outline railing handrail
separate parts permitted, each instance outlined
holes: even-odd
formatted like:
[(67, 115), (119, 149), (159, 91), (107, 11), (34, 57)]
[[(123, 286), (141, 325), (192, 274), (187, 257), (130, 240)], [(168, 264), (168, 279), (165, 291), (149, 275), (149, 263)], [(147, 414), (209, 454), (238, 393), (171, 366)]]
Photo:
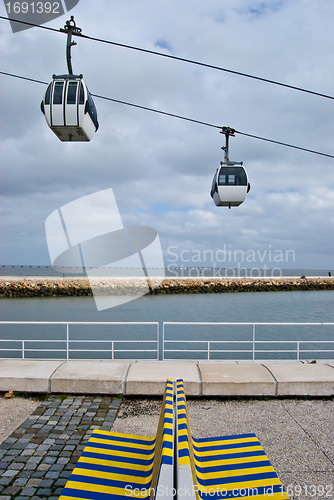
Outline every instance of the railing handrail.
[(70, 325), (78, 324), (76, 325), (113, 325), (142, 325), (140, 324), (147, 325), (159, 325), (159, 322), (144, 322), (140, 321), (136, 322), (130, 322), (126, 321), (120, 322), (115, 321), (111, 322), (99, 322), (65, 321), (0, 321), (0, 324), (38, 324), (65, 325), (69, 324)]
[(163, 322), (164, 325), (208, 325), (206, 326), (213, 325), (277, 325), (275, 326), (282, 325), (311, 326), (330, 325), (334, 325), (334, 322)]
[[(0, 342), (21, 342), (21, 348), (1, 349), (3, 351), (22, 351), (22, 358), (25, 359), (25, 352), (34, 352), (42, 350), (25, 347), (31, 343), (49, 343), (66, 344), (66, 348), (42, 349), (46, 352), (66, 352), (66, 360), (70, 359), (70, 352), (90, 352), (90, 349), (71, 349), (70, 345), (78, 343), (84, 344), (88, 343), (93, 344), (97, 343), (106, 344), (111, 344), (111, 349), (94, 349), (94, 352), (110, 352), (113, 360), (115, 352), (156, 352), (156, 359), (160, 359), (160, 348), (162, 352), (163, 361), (167, 352), (207, 353), (207, 359), (210, 360), (210, 353), (251, 353), (254, 362), (256, 353), (274, 352), (281, 353), (296, 353), (298, 361), (301, 353), (316, 352), (334, 352), (330, 349), (300, 349), (305, 344), (326, 344), (334, 344), (334, 340), (256, 340), (256, 326), (334, 326), (334, 322), (184, 322), (168, 321), (162, 323), (162, 346), (161, 344), (159, 322), (131, 321), (34, 321), (0, 321), (0, 325), (66, 325), (66, 333), (63, 339), (0, 339)], [(206, 340), (170, 339), (166, 338), (165, 326), (169, 325), (188, 326), (252, 326), (252, 340), (217, 340), (210, 338)], [(155, 326), (156, 330), (152, 339), (107, 339), (94, 340), (88, 339), (71, 339), (69, 332), (71, 325), (92, 325), (96, 326), (111, 325), (146, 325)], [(128, 344), (134, 342), (139, 344), (156, 343), (156, 349), (115, 349), (116, 344)], [(166, 349), (167, 345), (172, 343), (177, 344), (183, 343), (187, 344), (194, 343), (207, 345), (207, 349)], [(243, 350), (223, 349), (212, 348), (212, 344), (243, 344), (251, 348)], [(257, 349), (262, 344), (295, 344), (297, 348), (287, 349)]]
[[(0, 349), (3, 351), (9, 351), (14, 352), (21, 351), (22, 355), (22, 359), (25, 359), (25, 352), (37, 352), (40, 349), (27, 348), (26, 344), (30, 342), (39, 343), (50, 343), (65, 344), (64, 348), (43, 349), (44, 352), (51, 352), (66, 353), (66, 360), (70, 360), (70, 352), (91, 352), (91, 349), (70, 349), (70, 345), (74, 343), (106, 343), (111, 344), (111, 349), (94, 349), (94, 352), (107, 352), (111, 354), (111, 359), (114, 360), (115, 352), (143, 352), (156, 353), (156, 359), (159, 359), (160, 344), (159, 339), (159, 322), (141, 322), (143, 321), (129, 322), (119, 321), (107, 322), (59, 321), (0, 321), (1, 325), (66, 325), (65, 338), (61, 339), (0, 339), (0, 342), (21, 342), (21, 348), (8, 349), (8, 348)], [(97, 326), (106, 325), (146, 325), (155, 326), (156, 330), (153, 338), (149, 340), (135, 339), (130, 340), (118, 339), (95, 340), (83, 339), (70, 339), (69, 329), (70, 325), (93, 325)], [(134, 342), (142, 344), (149, 343), (156, 343), (156, 349), (116, 349), (114, 344), (121, 343), (134, 343)]]
[[(162, 348), (163, 361), (165, 358), (165, 353), (170, 352), (203, 353), (207, 353), (207, 360), (210, 360), (210, 353), (251, 353), (253, 362), (255, 361), (256, 353), (274, 352), (281, 353), (296, 353), (296, 358), (299, 362), (301, 353), (328, 352), (333, 352), (333, 350), (317, 349), (301, 349), (301, 344), (315, 344), (334, 343), (334, 340), (323, 341), (319, 340), (256, 340), (256, 326), (334, 326), (334, 322), (206, 322), (183, 322), (169, 321), (163, 322), (162, 335), (163, 350)], [(203, 340), (191, 339), (193, 340), (181, 339), (166, 339), (165, 325), (190, 326), (252, 326), (252, 340), (217, 340), (213, 339)], [(165, 346), (169, 343), (177, 344), (182, 343), (186, 344), (191, 343), (204, 344), (208, 345), (206, 349), (166, 349)], [(250, 349), (243, 350), (223, 349), (212, 349), (212, 344), (251, 344)], [(277, 349), (273, 350), (255, 349), (260, 344), (295, 344), (295, 349)]]

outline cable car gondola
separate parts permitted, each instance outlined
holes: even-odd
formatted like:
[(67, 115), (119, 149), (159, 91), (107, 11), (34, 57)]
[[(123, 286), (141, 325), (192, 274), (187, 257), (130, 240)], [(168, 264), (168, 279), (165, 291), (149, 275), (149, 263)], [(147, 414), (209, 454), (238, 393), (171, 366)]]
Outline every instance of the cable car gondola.
[(46, 119), (48, 125), (61, 141), (90, 141), (99, 127), (96, 108), (93, 100), (83, 79), (83, 75), (74, 75), (71, 63), (71, 47), (76, 44), (72, 40), (72, 34), (81, 35), (81, 29), (76, 26), (72, 15), (71, 20), (66, 22), (65, 28), (60, 30), (68, 34), (67, 45), (67, 62), (69, 74), (61, 75), (53, 75), (53, 80), (48, 87), (41, 105), (41, 109)]
[(47, 88), (44, 99), (41, 104), (41, 109), (49, 126), (61, 141), (90, 141), (99, 127), (95, 105), (91, 96), (82, 78), (84, 75), (53, 75), (53, 80)]
[(247, 174), (242, 162), (230, 162), (228, 156), (228, 138), (230, 135), (234, 136), (235, 130), (224, 126), (222, 133), (224, 133), (226, 137), (226, 146), (222, 148), (225, 152), (225, 160), (221, 163), (214, 176), (210, 194), (217, 206), (227, 206), (230, 208), (233, 206), (238, 206), (243, 203), (250, 189), (250, 185)]

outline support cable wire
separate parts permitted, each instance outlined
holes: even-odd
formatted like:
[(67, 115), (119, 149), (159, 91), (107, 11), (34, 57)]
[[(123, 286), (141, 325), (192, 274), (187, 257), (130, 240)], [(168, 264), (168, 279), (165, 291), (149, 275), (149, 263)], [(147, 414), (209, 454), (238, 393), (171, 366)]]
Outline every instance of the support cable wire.
[[(96, 94), (91, 93), (92, 96), (101, 99), (125, 105), (168, 116), (180, 119), (186, 121), (199, 124), (210, 127), (219, 129), (223, 129), (224, 127), (220, 125), (216, 125), (175, 114), (140, 105)], [(334, 155), (332, 155), (317, 151), (270, 139), (250, 134), (235, 130), (235, 133), (260, 140), (296, 149), (315, 154), (331, 158), (334, 158)], [(16, 78), (46, 85), (48, 85), (48, 82), (41, 81), (39, 80), (21, 76), (6, 72), (0, 71), (0, 74)]]
[[(233, 74), (280, 86), (283, 87), (318, 96), (334, 100), (334, 96), (332, 96), (295, 86), (269, 79), (221, 67), (181, 57), (163, 53), (130, 45), (94, 37), (92, 37), (81, 33), (75, 35), (86, 39), (133, 50), (163, 57), (188, 63)], [(0, 16), (0, 19), (8, 20), (14, 22), (16, 22), (43, 29), (56, 32), (60, 32), (60, 30), (53, 28), (39, 25), (7, 17)]]

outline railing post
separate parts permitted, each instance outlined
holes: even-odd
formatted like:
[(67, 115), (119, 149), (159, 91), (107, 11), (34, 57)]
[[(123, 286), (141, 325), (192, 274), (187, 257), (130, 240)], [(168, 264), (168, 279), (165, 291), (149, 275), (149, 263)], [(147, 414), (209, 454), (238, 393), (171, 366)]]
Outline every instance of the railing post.
[(300, 361), (300, 343), (301, 342), (297, 341), (297, 361)]
[(208, 354), (207, 359), (210, 360), (210, 341), (208, 341)]
[(68, 362), (69, 358), (69, 325), (67, 322), (66, 329), (66, 359)]
[(112, 360), (114, 360), (114, 341), (112, 341)]
[(160, 360), (160, 344), (159, 339), (160, 335), (159, 322), (157, 322), (157, 360)]
[(253, 324), (253, 363), (255, 360), (255, 324)]
[(25, 359), (25, 342), (26, 341), (22, 340), (22, 359)]
[(162, 326), (162, 358), (163, 362), (165, 358), (164, 355), (165, 346), (165, 342), (164, 333), (165, 335), (164, 328), (165, 324), (163, 321)]

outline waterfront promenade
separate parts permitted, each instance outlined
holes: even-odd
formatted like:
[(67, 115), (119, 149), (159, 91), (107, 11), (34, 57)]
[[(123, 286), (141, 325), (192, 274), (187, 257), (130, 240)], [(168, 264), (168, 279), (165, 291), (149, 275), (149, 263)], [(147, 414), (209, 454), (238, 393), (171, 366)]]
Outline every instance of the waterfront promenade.
[[(41, 402), (32, 414), (27, 416), (0, 445), (0, 500), (35, 500), (42, 499), (57, 500), (89, 438), (94, 429), (110, 430), (117, 432), (153, 436), (156, 431), (161, 404), (161, 397), (120, 397), (108, 395), (83, 395), (51, 394), (45, 400), (45, 395), (41, 395)], [(193, 397), (187, 395), (189, 416), (193, 435), (197, 437), (209, 437), (251, 432), (256, 434), (291, 499), (319, 500), (333, 497), (334, 491), (334, 398), (272, 398), (264, 396), (260, 398), (237, 398)], [(5, 404), (7, 413), (11, 415), (11, 405), (16, 403), (16, 399), (5, 400), (2, 394), (0, 398), (0, 407)], [(318, 365), (307, 365), (311, 368)]]
[(97, 394), (136, 396), (159, 396), (163, 394), (166, 378), (184, 379), (186, 393), (191, 396), (334, 396), (334, 360), (320, 363), (270, 361), (252, 362), (186, 361), (58, 361), (1, 359), (0, 364), (0, 391), (13, 391), (37, 393)]

